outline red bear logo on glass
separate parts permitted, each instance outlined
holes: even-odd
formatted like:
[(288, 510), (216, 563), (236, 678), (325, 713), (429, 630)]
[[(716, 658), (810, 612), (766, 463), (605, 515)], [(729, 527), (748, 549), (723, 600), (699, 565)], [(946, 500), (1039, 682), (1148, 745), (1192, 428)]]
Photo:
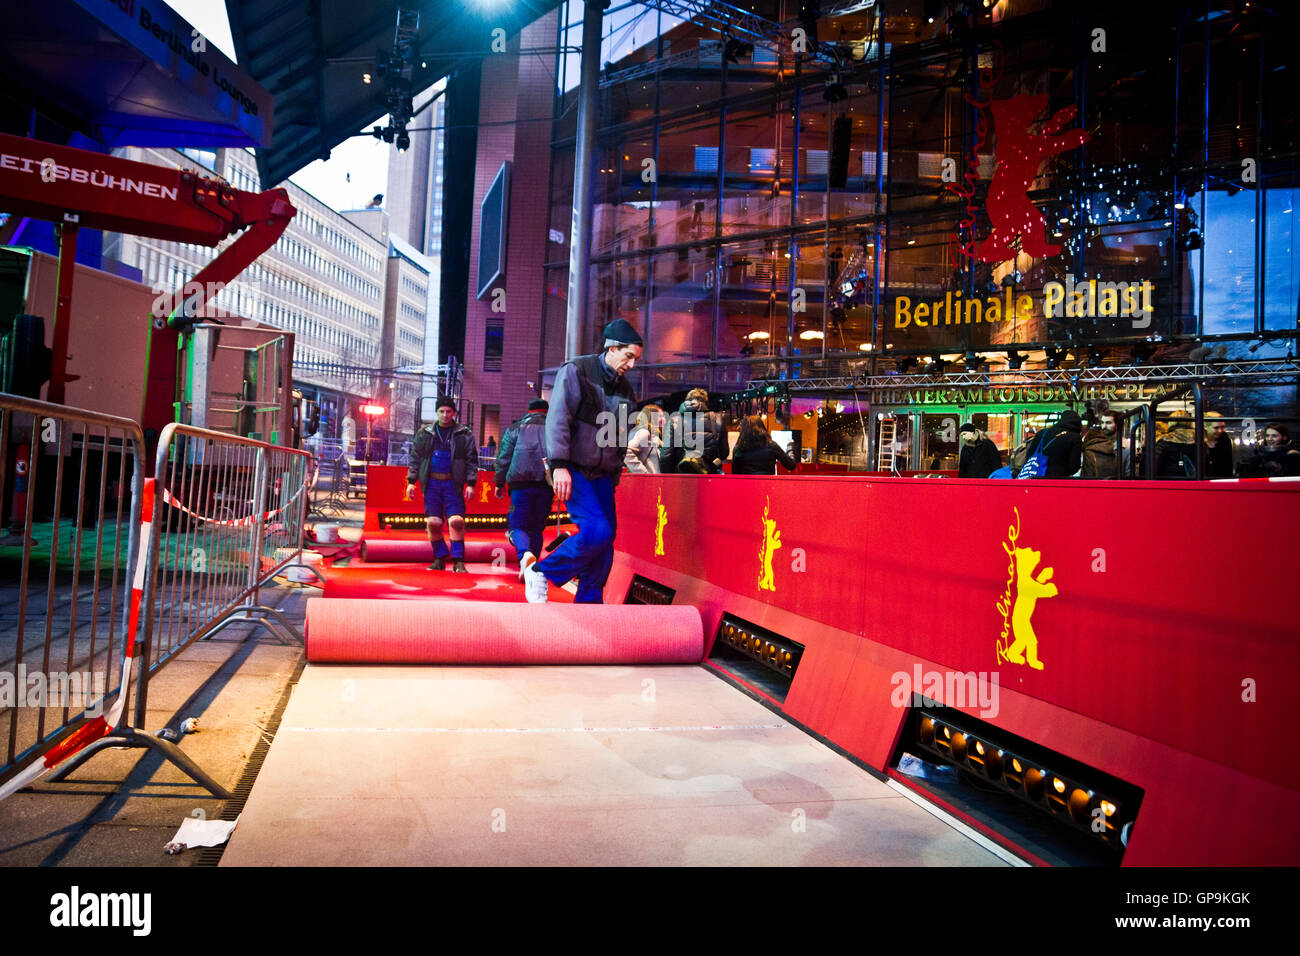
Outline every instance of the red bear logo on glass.
[(1060, 110), (1042, 125), (1041, 132), (1034, 133), (1029, 130), (1047, 106), (1048, 94), (1026, 94), (991, 103), (997, 138), (997, 165), (985, 206), (992, 223), (992, 233), (975, 248), (974, 257), (986, 262), (1001, 262), (1017, 254), (1012, 244), (1019, 236), (1022, 252), (1034, 257), (1046, 257), (1058, 255), (1062, 248), (1046, 240), (1046, 220), (1029, 199), (1028, 191), (1044, 159), (1078, 147), (1089, 140), (1089, 134), (1080, 128), (1059, 133), (1076, 115), (1076, 106), (1070, 106)]

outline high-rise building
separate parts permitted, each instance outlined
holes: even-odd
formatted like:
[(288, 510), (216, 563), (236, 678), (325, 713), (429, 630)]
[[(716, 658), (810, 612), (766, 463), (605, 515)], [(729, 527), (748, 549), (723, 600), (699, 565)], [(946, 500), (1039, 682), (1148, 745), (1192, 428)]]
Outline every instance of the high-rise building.
[[(381, 209), (361, 210), (351, 218), (331, 209), (291, 182), (284, 184), (298, 213), (275, 245), (214, 297), (213, 309), (250, 318), (293, 332), (296, 338), (293, 360), (294, 386), (321, 407), (321, 437), (338, 438), (342, 419), (359, 404), (378, 397), (388, 401), (392, 376), (384, 373), (397, 365), (384, 347), (386, 299), (401, 295), (388, 285), (391, 246), (387, 240), (387, 214)], [(160, 291), (172, 291), (194, 277), (217, 253), (213, 248), (111, 233), (105, 237), (105, 256), (140, 271), (142, 281)], [(125, 158), (219, 176), (241, 191), (261, 191), (253, 154), (247, 150), (187, 151), (133, 147), (120, 151)], [(418, 322), (422, 338), (424, 316), (406, 320), (403, 331), (412, 336), (411, 322)], [(403, 354), (418, 354), (421, 347), (403, 338)]]

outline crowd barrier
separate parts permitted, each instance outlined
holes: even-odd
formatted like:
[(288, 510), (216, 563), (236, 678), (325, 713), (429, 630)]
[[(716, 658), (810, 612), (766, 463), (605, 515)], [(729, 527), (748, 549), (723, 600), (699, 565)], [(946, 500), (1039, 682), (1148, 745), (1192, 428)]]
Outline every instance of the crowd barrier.
[[(32, 455), (26, 476), (33, 491), (46, 487), (37, 468), (56, 468), (54, 500), (59, 501), (65, 471), (79, 469), (76, 515), (69, 528), (54, 520), (46, 552), (35, 493), (27, 495), (27, 536), (17, 567), (16, 621), (9, 670), (16, 682), (19, 667), (33, 657), (23, 638), (29, 626), (28, 585), (33, 567), (42, 562), (48, 567), (41, 667), (47, 673), (55, 650), (66, 646), (66, 660), (103, 665), (105, 694), (78, 715), (65, 706), (57, 726), (22, 706), (8, 709), (9, 744), (0, 778), (0, 799), (52, 768), (51, 781), (63, 778), (105, 747), (144, 747), (157, 751), (218, 797), (230, 795), (174, 745), (178, 735), (144, 733), (150, 678), (191, 643), (236, 622), (261, 625), (273, 631), (298, 636), (295, 627), (275, 609), (259, 602), (259, 591), (273, 576), (301, 561), (311, 461), (307, 453), (214, 431), (173, 423), (160, 436), (154, 478), (144, 479), (143, 436), (135, 422), (0, 395), (6, 432), (15, 415), (35, 415), (34, 428), (57, 438), (52, 465)], [(103, 446), (105, 459), (120, 446), (116, 485), (107, 481), (108, 467), (101, 468), (98, 497), (86, 496), (88, 451)], [(97, 540), (89, 556), (83, 546), (88, 513), (96, 515)], [(128, 487), (132, 489), (129, 507), (108, 491)], [(61, 542), (70, 535), (78, 542), (65, 558)], [(81, 637), (87, 612), (94, 623), (87, 638)], [(114, 503), (113, 524), (105, 529), (108, 504)], [(96, 635), (103, 632), (110, 637), (96, 652)], [(80, 581), (89, 574), (95, 583), (87, 593)], [(10, 445), (6, 434), (0, 434), (0, 453)], [(25, 748), (16, 742), (22, 729), (28, 733)], [(60, 601), (58, 588), (67, 587), (70, 596)], [(94, 428), (105, 432), (96, 446)]]
[[(894, 478), (629, 476), (618, 487), (617, 557), (605, 593), (606, 602), (687, 603), (700, 608), (710, 646), (710, 666), (901, 786), (918, 787), (898, 766), (901, 750), (926, 732), (925, 718), (948, 714), (954, 727), (1028, 749), (1127, 793), (1130, 826), (1106, 835), (1127, 865), (1263, 865), (1300, 863), (1300, 765), (1286, 757), (1285, 729), (1294, 722), (1300, 655), (1291, 590), (1300, 574), (1300, 486), (1293, 482), (920, 481)], [(1021, 780), (1018, 795), (1087, 829), (1094, 813), (1106, 827), (1113, 807), (1084, 786), (1076, 806)], [(779, 693), (725, 659), (733, 644), (740, 654), (782, 654), (789, 683)], [(946, 754), (971, 774), (992, 776), (955, 745)], [(966, 822), (1016, 846), (972, 817)]]
[(136, 560), (145, 446), (140, 425), (126, 419), (0, 393), (0, 513), (8, 516), (9, 528), (0, 544), (0, 734), (3, 741), (0, 781), (9, 781), (62, 741), (103, 715), (107, 700), (125, 697), (122, 662), (128, 633), (131, 583)]

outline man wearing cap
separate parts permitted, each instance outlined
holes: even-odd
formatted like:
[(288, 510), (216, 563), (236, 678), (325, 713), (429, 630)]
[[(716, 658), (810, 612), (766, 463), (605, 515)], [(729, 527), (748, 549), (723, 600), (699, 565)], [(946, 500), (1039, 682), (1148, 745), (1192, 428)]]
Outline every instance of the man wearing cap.
[(575, 358), (560, 368), (553, 387), (546, 426), (546, 443), (556, 499), (567, 508), (579, 531), (543, 560), (523, 562), (522, 574), (529, 603), (546, 602), (548, 582), (563, 585), (576, 576), (579, 583), (574, 603), (603, 603), (603, 588), (612, 566), (616, 522), (614, 490), (623, 467), (628, 439), (627, 426), (636, 397), (625, 375), (642, 356), (642, 339), (627, 321), (618, 318), (605, 327), (602, 352)]
[(996, 444), (983, 433), (973, 423), (967, 422), (960, 427), (959, 478), (986, 478), (1002, 466), (1001, 456)]
[(529, 404), (527, 414), (507, 428), (503, 435), (495, 461), (495, 485), (497, 497), (501, 498), (508, 484), (511, 504), (507, 519), (507, 537), (520, 557), (521, 579), (523, 568), (532, 563), (541, 552), (543, 534), (554, 494), (547, 479), (545, 435), (548, 401), (537, 398)]
[(439, 397), (436, 406), (437, 422), (418, 429), (414, 439), (408, 471), (406, 498), (411, 501), (419, 487), (424, 489), (423, 499), (434, 560), (427, 570), (444, 570), (448, 547), (443, 539), (442, 530), (444, 521), (449, 527), (454, 572), (465, 573), (464, 520), (466, 500), (472, 495), (478, 472), (478, 450), (472, 433), (468, 427), (456, 423), (456, 402), (448, 397)]

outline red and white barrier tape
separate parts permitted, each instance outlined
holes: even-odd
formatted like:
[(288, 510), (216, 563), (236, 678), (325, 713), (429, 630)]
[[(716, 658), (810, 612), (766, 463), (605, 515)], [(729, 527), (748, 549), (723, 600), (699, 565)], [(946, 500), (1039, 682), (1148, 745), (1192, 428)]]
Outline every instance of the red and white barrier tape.
[(209, 524), (225, 527), (249, 526), (255, 523), (265, 522), (289, 508), (303, 492), (308, 485), (304, 484), (295, 492), (293, 496), (280, 507), (267, 512), (260, 516), (254, 515), (237, 519), (218, 519), (204, 516), (188, 508), (175, 499), (167, 488), (163, 490), (164, 501), (169, 505), (199, 520)]
[(148, 478), (144, 485), (140, 532), (136, 566), (134, 572), (125, 649), (118, 695), (106, 714), (102, 714), (86, 722), (78, 730), (47, 752), (43, 758), (36, 761), (0, 787), (0, 800), (30, 784), (61, 762), (105, 735), (116, 726), (122, 714), (132, 673), (142, 602), (154, 507), (155, 478)]

